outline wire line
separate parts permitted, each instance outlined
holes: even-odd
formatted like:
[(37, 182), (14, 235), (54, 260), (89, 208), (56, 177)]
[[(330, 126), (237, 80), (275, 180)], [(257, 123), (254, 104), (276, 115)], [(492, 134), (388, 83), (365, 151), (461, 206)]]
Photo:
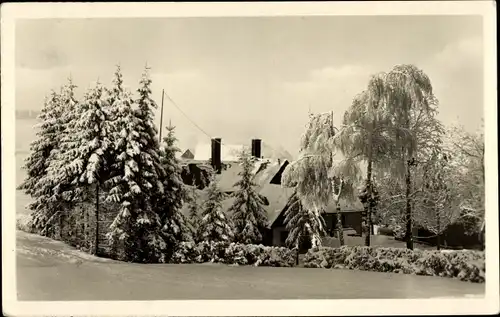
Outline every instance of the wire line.
[[(183, 115), (196, 127), (203, 133), (211, 139), (214, 140), (216, 140), (208, 133), (189, 117), (165, 91), (164, 90), (164, 94), (167, 98)], [(220, 141), (215, 141), (223, 145), (225, 145)]]

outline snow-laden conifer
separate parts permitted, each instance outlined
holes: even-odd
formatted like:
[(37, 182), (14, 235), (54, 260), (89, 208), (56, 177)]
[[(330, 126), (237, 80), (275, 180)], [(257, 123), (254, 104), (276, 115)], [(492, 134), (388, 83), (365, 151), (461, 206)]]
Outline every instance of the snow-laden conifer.
[(162, 179), (162, 183), (164, 190), (159, 207), (159, 213), (162, 225), (162, 233), (167, 244), (167, 256), (171, 255), (179, 243), (185, 241), (192, 241), (192, 236), (188, 221), (181, 211), (184, 202), (187, 196), (186, 189), (181, 177), (181, 166), (175, 154), (180, 151), (176, 146), (175, 127), (170, 124), (167, 128), (167, 134), (164, 138), (160, 153), (161, 163), (164, 173)]
[(220, 190), (214, 175), (212, 178), (207, 190), (207, 199), (204, 204), (201, 215), (201, 219), (199, 229), (199, 235), (202, 241), (225, 242), (232, 242), (234, 235), (232, 226), (223, 209), (222, 202), (224, 198), (224, 194)]
[(24, 168), (27, 172), (27, 177), (19, 187), (22, 190), (33, 198), (33, 200), (28, 207), (31, 211), (31, 219), (30, 223), (31, 229), (43, 235), (50, 235), (50, 226), (53, 220), (53, 215), (58, 213), (55, 204), (50, 204), (48, 200), (52, 193), (52, 183), (47, 180), (47, 170), (53, 157), (52, 153), (58, 150), (61, 132), (65, 129), (58, 118), (61, 116), (60, 95), (52, 90), (50, 97), (46, 98), (44, 107), (41, 112), (38, 118), (39, 122), (35, 127), (37, 130), (37, 137), (30, 146), (30, 153), (25, 162)]
[(144, 147), (149, 151), (158, 153), (159, 144), (158, 139), (158, 132), (154, 122), (154, 112), (157, 108), (157, 104), (151, 97), (152, 92), (151, 87), (152, 81), (150, 77), (150, 68), (146, 66), (139, 83), (139, 87), (137, 91), (140, 97), (136, 101), (137, 108), (136, 110), (136, 114), (140, 121), (142, 122), (139, 133)]
[(44, 173), (36, 180), (36, 187), (31, 189), (30, 193), (34, 200), (29, 207), (32, 211), (32, 229), (39, 232), (44, 235), (49, 235), (54, 233), (55, 225), (64, 213), (68, 213), (69, 211), (66, 205), (67, 197), (63, 196), (61, 188), (64, 188), (68, 184), (59, 182), (58, 178), (51, 172), (57, 164), (61, 150), (61, 141), (66, 136), (68, 127), (73, 123), (73, 118), (77, 117), (78, 103), (75, 97), (75, 87), (70, 77), (67, 83), (61, 87), (60, 94), (52, 94), (50, 107), (48, 107), (53, 109), (45, 113), (41, 123), (40, 130), (45, 135), (49, 134), (53, 136), (52, 140), (56, 142), (54, 147), (50, 150), (46, 159), (42, 161), (45, 166)]
[(268, 222), (266, 211), (263, 206), (264, 202), (263, 198), (256, 190), (257, 185), (253, 181), (252, 169), (254, 168), (251, 155), (246, 150), (242, 152), (239, 161), (242, 168), (238, 175), (242, 178), (233, 185), (237, 188), (233, 195), (235, 199), (229, 210), (232, 214), (232, 219), (234, 226), (235, 236), (235, 240), (241, 243), (250, 244), (257, 244), (261, 242), (263, 234)]
[[(152, 93), (151, 88), (150, 68), (146, 66), (142, 74), (137, 91), (138, 97), (135, 101), (135, 115), (138, 121), (137, 130), (141, 144), (141, 149), (150, 156), (150, 161), (153, 165), (151, 167), (154, 171), (157, 177), (156, 182), (157, 191), (150, 192), (150, 197), (154, 208), (160, 208), (155, 211), (161, 214), (163, 209), (164, 187), (165, 171), (162, 162), (162, 153), (158, 139), (158, 132), (154, 122), (154, 112), (157, 107), (156, 103), (151, 96)], [(115, 86), (122, 87), (122, 81), (118, 74), (115, 80)], [(120, 90), (117, 87), (116, 91)]]
[(285, 208), (285, 221), (286, 227), (289, 232), (286, 243), (289, 247), (298, 249), (305, 245), (310, 244), (311, 247), (317, 247), (322, 245), (322, 238), (325, 234), (325, 223), (323, 218), (317, 208), (306, 208), (296, 192), (291, 197), (289, 203)]
[(23, 167), (26, 171), (27, 177), (17, 189), (23, 190), (27, 195), (33, 195), (38, 185), (39, 180), (46, 174), (46, 170), (49, 164), (49, 157), (52, 150), (57, 149), (63, 127), (59, 125), (57, 120), (60, 115), (59, 99), (60, 95), (53, 90), (48, 98), (46, 97), (44, 106), (41, 111), (38, 117), (39, 123), (33, 128), (37, 129), (36, 138), (30, 145), (30, 154), (26, 159)]
[(60, 104), (59, 102), (61, 116), (58, 119), (64, 124), (65, 128), (63, 133), (67, 133), (67, 128), (72, 124), (78, 119), (81, 112), (80, 105), (75, 95), (75, 90), (77, 87), (73, 82), (72, 78), (70, 76), (65, 84), (61, 87), (60, 100)]
[(66, 181), (76, 186), (84, 186), (88, 184), (94, 184), (103, 180), (104, 169), (107, 167), (107, 163), (110, 159), (109, 155), (112, 145), (110, 138), (110, 131), (108, 131), (107, 119), (104, 113), (104, 90), (101, 84), (97, 83), (96, 87), (88, 90), (84, 97), (83, 101), (79, 106), (79, 113), (67, 126), (67, 131), (61, 141), (61, 147), (56, 164), (51, 169), (53, 174), (59, 176), (58, 183), (63, 183)]
[(126, 260), (142, 262), (162, 261), (165, 243), (160, 234), (161, 221), (152, 204), (152, 194), (164, 191), (156, 168), (159, 164), (157, 157), (144, 148), (145, 141), (141, 139), (140, 131), (143, 131), (144, 123), (132, 107), (134, 102), (130, 93), (124, 89), (120, 68), (115, 72), (114, 85), (108, 100), (112, 101), (109, 112), (113, 119), (114, 162), (111, 166), (112, 176), (106, 184), (110, 187), (106, 201), (121, 204), (117, 215), (110, 227), (109, 238), (113, 244), (118, 243), (124, 246)]
[[(112, 154), (112, 146), (110, 124), (105, 114), (104, 109), (106, 105), (103, 86), (98, 82), (95, 87), (88, 90), (78, 108), (79, 112), (67, 125), (66, 132), (61, 141), (61, 148), (54, 163), (49, 169), (56, 184), (54, 194), (60, 193), (65, 200), (71, 202), (86, 201), (94, 203), (96, 219), (99, 219), (99, 198), (102, 191), (102, 185), (109, 177)], [(96, 222), (95, 251), (97, 254), (98, 248), (99, 222)]]

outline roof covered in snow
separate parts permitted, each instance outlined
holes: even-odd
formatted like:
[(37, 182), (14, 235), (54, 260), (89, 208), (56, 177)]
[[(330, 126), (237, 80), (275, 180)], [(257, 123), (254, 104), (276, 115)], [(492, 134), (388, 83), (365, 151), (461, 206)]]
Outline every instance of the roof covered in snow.
[[(254, 181), (257, 185), (257, 191), (267, 199), (265, 207), (268, 219), (270, 225), (277, 219), (290, 199), (294, 191), (294, 188), (285, 188), (278, 184), (270, 183), (280, 172), (281, 174), (288, 163), (288, 160), (273, 160), (263, 159), (255, 161), (253, 171), (254, 177)], [(223, 170), (221, 174), (216, 176), (220, 190), (227, 194), (227, 199), (224, 200), (223, 205), (224, 210), (227, 212), (234, 200), (229, 194), (235, 190), (234, 185), (239, 179), (242, 168), (238, 163), (233, 163), (228, 166), (227, 170)], [(354, 204), (341, 200), (341, 212), (360, 211), (363, 205), (354, 203)], [(200, 206), (206, 199), (206, 189), (202, 190), (198, 190), (199, 202)], [(335, 212), (336, 206), (332, 203), (327, 209), (327, 213)], [(187, 216), (187, 203), (182, 210)]]

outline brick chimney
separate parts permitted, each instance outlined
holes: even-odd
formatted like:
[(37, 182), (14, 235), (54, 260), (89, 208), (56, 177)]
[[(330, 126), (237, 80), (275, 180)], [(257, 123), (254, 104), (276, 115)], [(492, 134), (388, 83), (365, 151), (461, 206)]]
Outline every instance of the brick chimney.
[(221, 138), (215, 138), (211, 140), (211, 162), (212, 166), (217, 174), (220, 174), (222, 169), (221, 152)]
[(252, 139), (251, 150), (251, 155), (256, 158), (262, 158), (261, 153), (261, 147), (262, 141), (259, 139)]

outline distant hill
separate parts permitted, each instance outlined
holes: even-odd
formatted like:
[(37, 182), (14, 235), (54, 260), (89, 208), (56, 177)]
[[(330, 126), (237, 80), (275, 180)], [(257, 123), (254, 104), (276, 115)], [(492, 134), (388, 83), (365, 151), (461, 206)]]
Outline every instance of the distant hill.
[(40, 113), (40, 111), (32, 110), (16, 110), (16, 119), (36, 119)]
[(274, 147), (269, 145), (265, 142), (263, 142), (262, 145), (262, 156), (264, 156), (264, 158), (278, 159), (285, 159), (289, 161), (293, 161), (293, 156), (285, 149), (281, 146)]

